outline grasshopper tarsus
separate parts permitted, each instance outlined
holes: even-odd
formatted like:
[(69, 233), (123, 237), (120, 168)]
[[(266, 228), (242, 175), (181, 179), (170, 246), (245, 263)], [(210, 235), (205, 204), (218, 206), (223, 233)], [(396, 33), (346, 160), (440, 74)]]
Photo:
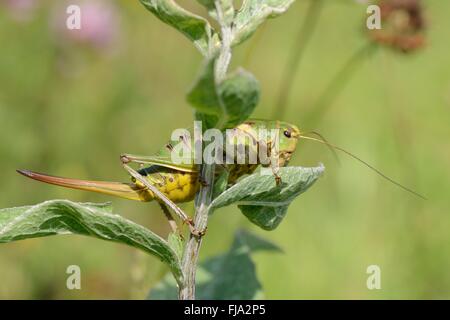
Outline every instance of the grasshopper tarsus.
[(207, 229), (207, 227), (204, 227), (206, 228), (200, 231), (199, 232), (199, 237), (203, 237), (206, 233)]
[(202, 230), (198, 230), (194, 228), (195, 229), (191, 230), (191, 234), (195, 236), (196, 237), (201, 238), (206, 234), (207, 228), (206, 228)]
[(198, 179), (198, 180), (201, 185), (201, 186), (205, 187), (209, 186), (209, 185), (200, 175)]
[(207, 228), (206, 228), (203, 230), (199, 230), (195, 227), (195, 223), (193, 222), (192, 218), (189, 218), (183, 221), (183, 223), (185, 223), (189, 225), (190, 233), (194, 236), (199, 238), (203, 237), (206, 233)]
[(122, 163), (123, 164), (127, 164), (131, 162), (131, 161), (127, 155), (126, 154), (122, 154), (121, 156), (120, 154), (120, 159)]
[(275, 178), (276, 186), (280, 186), (282, 183), (282, 179), (279, 175), (275, 175)]
[(185, 224), (190, 225), (188, 226), (194, 227), (194, 223), (192, 218), (188, 217), (188, 218), (182, 220), (182, 223)]

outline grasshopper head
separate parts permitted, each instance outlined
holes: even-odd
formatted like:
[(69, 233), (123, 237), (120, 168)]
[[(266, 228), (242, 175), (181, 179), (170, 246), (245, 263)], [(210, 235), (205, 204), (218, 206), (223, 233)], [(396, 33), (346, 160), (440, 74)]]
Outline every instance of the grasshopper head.
[[(254, 140), (258, 139), (259, 135), (257, 130), (269, 130), (273, 132), (274, 129), (278, 136), (278, 142), (276, 147), (278, 159), (278, 166), (282, 167), (287, 165), (292, 155), (296, 148), (298, 140), (301, 136), (300, 132), (297, 126), (286, 122), (280, 121), (250, 119), (238, 126), (239, 131), (251, 136)], [(272, 141), (272, 133), (267, 134), (269, 135), (262, 135), (269, 139), (259, 141), (264, 143), (268, 146), (271, 145), (271, 148), (274, 148), (274, 141)]]
[(278, 162), (280, 167), (286, 166), (290, 160), (293, 153), (296, 149), (297, 143), (300, 137), (300, 131), (297, 126), (290, 123), (278, 121), (278, 127), (280, 131), (279, 134), (279, 158)]

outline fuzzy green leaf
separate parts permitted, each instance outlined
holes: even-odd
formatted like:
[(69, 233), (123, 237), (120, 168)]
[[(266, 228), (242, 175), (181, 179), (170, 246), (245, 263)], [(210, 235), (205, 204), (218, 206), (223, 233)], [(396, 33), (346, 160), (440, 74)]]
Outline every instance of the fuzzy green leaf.
[[(220, 0), (220, 5), (222, 9), (225, 24), (230, 25), (233, 20), (234, 16), (235, 13), (233, 4), (233, 0)], [(218, 20), (216, 5), (214, 0), (197, 0), (199, 3), (206, 7), (208, 11), (210, 16), (217, 20)]]
[(125, 244), (142, 250), (157, 257), (169, 266), (175, 278), (179, 283), (182, 279), (182, 273), (178, 256), (165, 240), (144, 227), (113, 213), (110, 204), (77, 203), (66, 200), (51, 200), (36, 205), (4, 209), (0, 209), (0, 244), (25, 239), (64, 234), (77, 234)]
[(173, 233), (173, 232), (169, 234), (168, 239), (168, 243), (177, 255), (180, 261), (181, 261), (183, 253), (184, 243), (183, 239), (179, 233)]
[[(248, 232), (244, 231), (238, 231), (235, 236), (234, 242), (227, 253), (211, 258), (200, 264), (196, 277), (197, 279), (197, 299), (230, 300), (237, 300), (256, 299), (263, 298), (262, 286), (256, 276), (255, 266), (251, 258), (251, 254), (257, 251), (272, 251), (281, 252), (281, 249), (272, 243)], [(176, 285), (172, 277), (168, 275), (152, 289), (149, 295), (148, 299), (176, 299), (177, 295)]]
[(210, 208), (215, 209), (233, 204), (237, 204), (244, 215), (251, 221), (260, 227), (266, 230), (272, 230), (276, 228), (285, 216), (289, 204), (300, 194), (304, 192), (320, 177), (324, 170), (323, 166), (313, 168), (293, 167), (288, 167), (280, 168), (280, 175), (282, 179), (281, 185), (277, 186), (273, 175), (269, 174), (264, 175), (259, 171), (247, 177), (243, 178), (212, 201)]
[(243, 4), (240, 10), (238, 11), (234, 20), (233, 37), (232, 44), (233, 46), (243, 42), (250, 37), (263, 22), (267, 19), (277, 17), (285, 12), (295, 0), (244, 0)]
[(259, 101), (260, 91), (259, 83), (253, 75), (243, 69), (239, 69), (231, 74), (223, 81), (219, 87), (219, 93), (220, 95), (226, 110), (228, 120), (225, 126), (227, 128), (232, 127), (245, 121), (252, 113)]
[(210, 52), (217, 44), (218, 40), (218, 36), (217, 36), (207, 20), (186, 10), (178, 5), (174, 0), (139, 0), (143, 5), (163, 22), (173, 27), (182, 33), (193, 42), (195, 46), (199, 49), (204, 56), (208, 56)]
[(187, 96), (187, 100), (196, 110), (200, 114), (211, 115), (215, 115), (217, 116), (221, 114), (221, 107), (215, 81), (215, 60), (212, 59), (206, 62), (201, 74), (200, 75), (192, 89), (189, 92)]
[(260, 91), (259, 83), (252, 74), (240, 68), (226, 77), (220, 84), (216, 85), (214, 71), (215, 73), (215, 64), (212, 59), (206, 65), (203, 72), (194, 86), (188, 94), (187, 99), (190, 104), (196, 109), (196, 118), (203, 121), (205, 127), (208, 128), (214, 127), (219, 125), (221, 129), (233, 127), (238, 124), (246, 120), (251, 114), (259, 101)]
[(229, 173), (230, 172), (226, 170), (222, 170), (224, 171), (215, 179), (214, 184), (213, 190), (213, 194), (212, 198), (214, 199), (215, 198), (225, 191), (228, 185)]

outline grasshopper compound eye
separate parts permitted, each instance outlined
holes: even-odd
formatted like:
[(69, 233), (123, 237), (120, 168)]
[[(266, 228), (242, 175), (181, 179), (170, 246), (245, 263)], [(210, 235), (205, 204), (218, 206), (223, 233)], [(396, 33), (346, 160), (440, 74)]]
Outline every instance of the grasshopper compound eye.
[(286, 136), (287, 138), (291, 138), (291, 131), (287, 129), (285, 129), (283, 133), (285, 137)]

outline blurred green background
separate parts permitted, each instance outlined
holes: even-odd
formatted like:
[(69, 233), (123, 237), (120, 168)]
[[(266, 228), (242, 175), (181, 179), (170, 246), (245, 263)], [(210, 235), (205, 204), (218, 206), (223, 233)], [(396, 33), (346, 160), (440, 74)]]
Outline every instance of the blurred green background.
[[(305, 130), (316, 129), (332, 142), (350, 150), (396, 179), (426, 195), (430, 200), (423, 201), (390, 184), (343, 154), (340, 166), (322, 145), (302, 141), (291, 164), (309, 166), (324, 162), (327, 173), (314, 187), (294, 201), (285, 219), (276, 231), (266, 232), (250, 224), (235, 206), (222, 209), (211, 217), (201, 254), (201, 260), (228, 249), (236, 229), (244, 227), (283, 247), (284, 254), (258, 253), (255, 258), (258, 274), (268, 299), (307, 299), (450, 298), (450, 41), (450, 1), (424, 0), (427, 25), (427, 47), (407, 55), (383, 48), (363, 60), (339, 96), (333, 100), (326, 114), (316, 114), (313, 107), (332, 78), (350, 56), (368, 42), (365, 30), (366, 6), (350, 0), (325, 0), (318, 24), (299, 67), (284, 118)], [(201, 68), (201, 57), (188, 40), (155, 18), (136, 1), (103, 1), (100, 22), (94, 23), (85, 36), (74, 36), (65, 28), (66, 6), (58, 1), (20, 1), (26, 5), (15, 6), (13, 1), (1, 0), (0, 5), (0, 208), (33, 204), (56, 198), (97, 202), (113, 201), (116, 212), (166, 236), (169, 229), (156, 203), (144, 204), (37, 183), (16, 174), (15, 169), (23, 168), (64, 176), (88, 179), (128, 181), (119, 163), (120, 153), (153, 154), (166, 141), (173, 129), (192, 125), (192, 112), (184, 97)], [(168, 270), (158, 260), (121, 245), (78, 236), (57, 236), (0, 245), (0, 298), (101, 299), (144, 298), (149, 290)], [(251, 39), (234, 51), (232, 68), (242, 66), (254, 73), (261, 83), (262, 97), (253, 117), (270, 118), (277, 109), (277, 98), (285, 64), (297, 40), (297, 31), (305, 17), (308, 0), (298, 0), (284, 16), (270, 21)], [(80, 265), (82, 274), (82, 291), (66, 289), (66, 267), (72, 264)], [(373, 263), (381, 267), (381, 290), (368, 290), (366, 268)], [(179, 1), (187, 7), (204, 15), (202, 8), (193, 1)], [(185, 209), (192, 215), (192, 205), (185, 205)]]

